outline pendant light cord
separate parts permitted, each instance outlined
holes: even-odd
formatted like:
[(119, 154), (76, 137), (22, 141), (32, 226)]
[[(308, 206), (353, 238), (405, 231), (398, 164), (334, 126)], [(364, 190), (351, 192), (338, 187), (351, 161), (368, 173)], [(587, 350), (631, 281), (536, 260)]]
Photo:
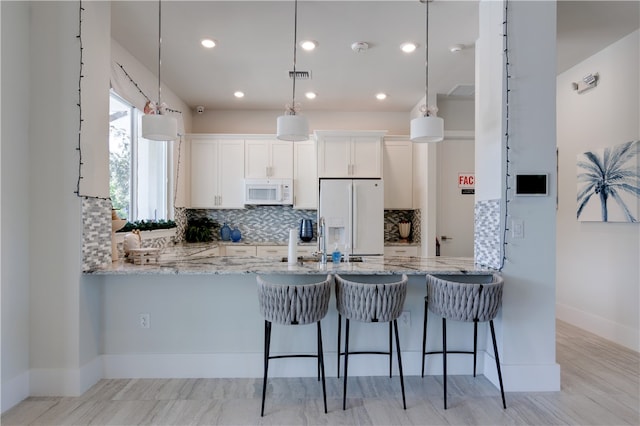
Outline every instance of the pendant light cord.
[(429, 116), (429, 109), (428, 105), (429, 101), (428, 96), (428, 90), (429, 68), (428, 48), (429, 40), (429, 2), (432, 0), (424, 0), (426, 9), (425, 10), (425, 23), (426, 21), (425, 30), (425, 106), (424, 117)]
[(295, 0), (294, 5), (294, 39), (293, 62), (293, 83), (292, 98), (292, 102), (291, 109), (292, 115), (296, 115), (295, 99), (296, 77), (297, 77), (296, 72), (297, 48), (297, 8), (298, 2)]
[(161, 47), (162, 39), (161, 35), (162, 31), (162, 11), (161, 0), (159, 0), (158, 14), (159, 18), (158, 45), (158, 104), (156, 109), (158, 113), (160, 112), (161, 100)]

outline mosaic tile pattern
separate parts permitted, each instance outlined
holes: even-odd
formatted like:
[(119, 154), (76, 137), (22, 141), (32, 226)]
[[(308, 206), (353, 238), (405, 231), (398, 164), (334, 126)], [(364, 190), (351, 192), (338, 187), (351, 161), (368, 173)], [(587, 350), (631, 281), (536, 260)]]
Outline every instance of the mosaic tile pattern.
[[(207, 217), (219, 223), (220, 228), (225, 222), (233, 229), (236, 225), (241, 232), (243, 240), (249, 240), (253, 242), (263, 242), (288, 243), (289, 229), (294, 228), (298, 231), (301, 219), (311, 219), (314, 224), (314, 242), (317, 235), (317, 226), (316, 222), (317, 214), (316, 210), (300, 210), (294, 209), (290, 206), (247, 206), (247, 209), (231, 209), (227, 210), (209, 209), (198, 209), (188, 210), (188, 218), (193, 219)], [(221, 239), (218, 231), (214, 235), (214, 240)]]
[(88, 271), (111, 263), (111, 212), (112, 206), (110, 200), (105, 200), (93, 198), (83, 198), (82, 203), (83, 232), (82, 255), (82, 271)]
[(408, 240), (414, 243), (420, 243), (420, 234), (421, 230), (420, 221), (421, 216), (419, 210), (384, 210), (384, 220), (385, 224), (384, 231), (384, 242), (394, 242), (400, 239), (398, 224), (402, 221), (407, 221), (411, 223), (411, 231)]
[(501, 228), (501, 199), (479, 201), (475, 203), (474, 246), (474, 257), (477, 264), (496, 269), (500, 268), (502, 253)]
[[(207, 217), (218, 222), (221, 227), (225, 222), (232, 228), (237, 225), (244, 239), (257, 242), (287, 243), (290, 228), (299, 229), (300, 219), (311, 219), (314, 224), (314, 242), (317, 235), (317, 210), (298, 210), (288, 206), (247, 206), (246, 209), (227, 210), (205, 209), (199, 209), (187, 210), (187, 218), (194, 219)], [(409, 239), (416, 243), (420, 243), (420, 211), (402, 210), (386, 210), (384, 214), (385, 226), (384, 242), (393, 242), (399, 239), (398, 223), (402, 220), (412, 221), (412, 229)], [(184, 232), (177, 231), (176, 241), (182, 241), (184, 237)], [(215, 241), (220, 240), (220, 236), (218, 232), (214, 236)], [(176, 222), (178, 225), (178, 214), (176, 210)], [(391, 225), (389, 231), (387, 225)]]
[(176, 230), (176, 234), (175, 241), (181, 242), (185, 240), (185, 236), (187, 227), (188, 219), (188, 212), (187, 208), (181, 207), (175, 207), (174, 210), (174, 220), (177, 226)]

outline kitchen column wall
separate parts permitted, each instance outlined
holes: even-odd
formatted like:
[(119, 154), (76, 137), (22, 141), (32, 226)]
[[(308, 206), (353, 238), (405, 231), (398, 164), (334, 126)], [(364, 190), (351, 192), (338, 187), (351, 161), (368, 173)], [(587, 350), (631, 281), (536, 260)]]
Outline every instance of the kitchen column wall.
[[(507, 227), (513, 218), (521, 219), (525, 224), (524, 239), (513, 239), (508, 233), (504, 266), (502, 272), (505, 282), (501, 311), (495, 321), (504, 382), (506, 391), (556, 391), (560, 389), (560, 369), (555, 358), (555, 271), (556, 143), (555, 87), (556, 81), (556, 2), (508, 1), (508, 50), (510, 63), (509, 96), (509, 173), (513, 176), (516, 171), (550, 174), (549, 195), (544, 197), (513, 197), (513, 190), (505, 191), (506, 155), (504, 135), (506, 131), (505, 75), (503, 59), (503, 26), (505, 1), (481, 0), (480, 5), (480, 37), (476, 45), (476, 221), (487, 226), (495, 223), (502, 230), (505, 225), (505, 207), (508, 203)], [(499, 231), (499, 240), (487, 242), (476, 235), (476, 260), (497, 267), (501, 267), (503, 234)], [(488, 378), (497, 384), (496, 370), (487, 364), (484, 371)]]

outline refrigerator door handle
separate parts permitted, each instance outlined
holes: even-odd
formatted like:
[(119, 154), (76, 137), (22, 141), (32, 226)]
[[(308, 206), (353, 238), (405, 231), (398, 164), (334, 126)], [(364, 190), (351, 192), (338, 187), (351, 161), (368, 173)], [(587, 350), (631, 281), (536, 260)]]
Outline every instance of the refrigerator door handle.
[(352, 222), (353, 234), (352, 241), (354, 248), (358, 246), (358, 221), (359, 223), (358, 216), (358, 197), (357, 186), (353, 185), (352, 203), (353, 205), (353, 213), (351, 217)]
[(349, 232), (351, 235), (347, 237), (347, 241), (351, 241), (352, 248), (356, 248), (356, 244), (354, 232), (353, 226), (354, 228), (354, 190), (353, 183), (348, 184), (348, 204)]

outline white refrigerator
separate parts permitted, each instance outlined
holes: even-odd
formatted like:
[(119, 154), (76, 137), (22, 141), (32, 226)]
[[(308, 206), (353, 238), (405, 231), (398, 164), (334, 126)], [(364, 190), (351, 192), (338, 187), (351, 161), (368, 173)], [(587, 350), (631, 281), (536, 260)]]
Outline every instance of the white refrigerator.
[(320, 179), (318, 218), (320, 224), (320, 218), (324, 218), (326, 237), (326, 248), (329, 255), (334, 251), (336, 242), (340, 251), (348, 255), (384, 255), (384, 188), (382, 179)]

